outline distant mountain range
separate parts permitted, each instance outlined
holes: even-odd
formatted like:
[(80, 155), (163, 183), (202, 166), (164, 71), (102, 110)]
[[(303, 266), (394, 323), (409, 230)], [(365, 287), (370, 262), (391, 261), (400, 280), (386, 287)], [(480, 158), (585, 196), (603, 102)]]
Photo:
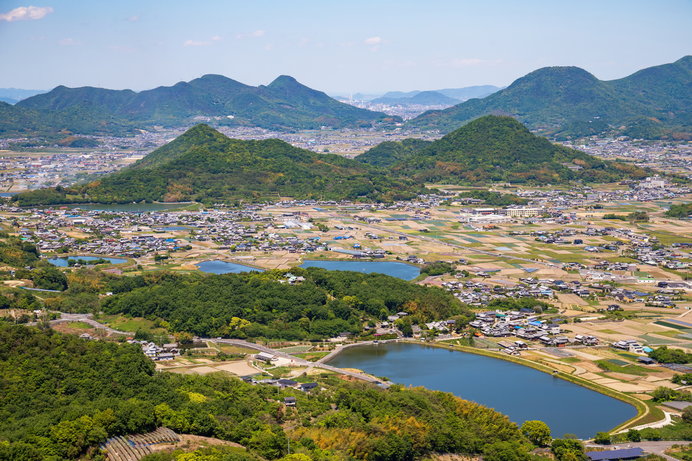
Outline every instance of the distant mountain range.
[(45, 93), (45, 90), (32, 90), (12, 88), (0, 88), (0, 102), (6, 102), (4, 103), (14, 104), (18, 102), (23, 99), (33, 96), (37, 94)]
[(457, 104), (461, 101), (457, 99), (451, 98), (441, 93), (434, 91), (422, 91), (424, 92), (419, 92), (412, 96), (399, 98), (393, 97), (388, 97), (384, 96), (370, 101), (370, 103), (375, 104), (404, 105), (425, 105), (429, 106), (440, 105), (448, 105), (446, 106)]
[(21, 205), (43, 205), (63, 203), (126, 203), (136, 201), (183, 201), (192, 200), (210, 204), (224, 202), (276, 200), (282, 197), (290, 197), (332, 200), (350, 199), (389, 200), (410, 198), (423, 189), (408, 180), (388, 177), (384, 171), (363, 163), (332, 154), (321, 154), (298, 148), (277, 139), (247, 141), (230, 139), (207, 125), (201, 124), (190, 129), (175, 140), (157, 149), (133, 165), (89, 183), (66, 188), (43, 189), (19, 194), (14, 199)]
[(506, 115), (515, 117), (535, 132), (560, 138), (576, 137), (599, 134), (619, 134), (637, 138), (655, 138), (692, 139), (692, 56), (686, 56), (673, 63), (647, 68), (621, 79), (609, 81), (601, 81), (585, 70), (575, 67), (548, 67), (536, 70), (517, 80), (508, 87), (481, 99), (473, 99), (443, 110), (427, 112), (408, 122), (409, 127), (421, 129), (437, 129), (443, 132), (449, 132), (474, 119), (487, 114)]
[(136, 201), (197, 201), (209, 204), (224, 202), (275, 200), (279, 198), (342, 200), (392, 200), (410, 198), (424, 190), (424, 184), (466, 184), (485, 185), (493, 181), (532, 184), (555, 184), (578, 180), (586, 182), (606, 182), (627, 178), (641, 178), (650, 173), (635, 166), (600, 160), (585, 153), (554, 144), (533, 134), (519, 122), (509, 117), (484, 116), (434, 142), (413, 139), (383, 143), (352, 160), (332, 154), (321, 154), (294, 147), (280, 140), (247, 141), (231, 139), (206, 125), (198, 125), (129, 167), (86, 184), (25, 192), (12, 198), (20, 205), (43, 205), (65, 203), (124, 203)]
[(325, 94), (302, 85), (290, 76), (281, 76), (266, 86), (252, 87), (220, 75), (206, 75), (188, 82), (180, 82), (172, 86), (137, 92), (130, 90), (111, 90), (91, 87), (71, 88), (59, 86), (49, 92), (24, 99), (13, 106), (0, 103), (0, 135), (35, 134), (66, 132), (84, 134), (117, 134), (155, 126), (183, 126), (205, 121), (220, 125), (250, 126), (285, 130), (318, 128), (325, 126), (337, 128), (371, 126), (378, 123), (399, 121), (398, 117), (391, 117), (381, 113), (358, 108), (336, 101)]
[(552, 143), (546, 139), (533, 134), (521, 123), (511, 117), (490, 115), (481, 117), (435, 141), (408, 139), (398, 142), (385, 142), (356, 157), (355, 160), (385, 169), (394, 177), (409, 178), (420, 184), (487, 184), (494, 181), (536, 184), (555, 184), (578, 180), (586, 182), (609, 182), (625, 178), (643, 178), (649, 173), (645, 170), (631, 165), (601, 160), (582, 152)]

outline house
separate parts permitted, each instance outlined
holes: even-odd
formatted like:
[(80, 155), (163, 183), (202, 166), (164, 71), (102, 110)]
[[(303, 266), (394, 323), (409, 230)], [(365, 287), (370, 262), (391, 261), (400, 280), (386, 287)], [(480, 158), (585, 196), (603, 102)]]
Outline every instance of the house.
[(290, 387), (294, 387), (298, 385), (296, 381), (288, 379), (278, 379), (277, 384), (282, 388)]
[(265, 352), (261, 352), (257, 354), (256, 353), (255, 358), (258, 360), (263, 361), (267, 363), (271, 363), (272, 361), (276, 360), (276, 356), (273, 355)]
[(318, 385), (317, 383), (313, 382), (311, 383), (301, 383), (298, 388), (302, 391), (304, 392), (308, 392), (313, 389), (315, 389)]
[(638, 362), (639, 362), (646, 365), (652, 365), (656, 364), (656, 361), (653, 359), (649, 357), (639, 357), (637, 358)]
[(640, 448), (629, 448), (625, 449), (619, 449), (607, 451), (598, 451), (600, 452), (593, 451), (584, 453), (592, 461), (604, 461), (633, 460), (644, 456), (644, 451)]
[(296, 405), (296, 398), (294, 397), (285, 397), (283, 402), (285, 406), (295, 407)]

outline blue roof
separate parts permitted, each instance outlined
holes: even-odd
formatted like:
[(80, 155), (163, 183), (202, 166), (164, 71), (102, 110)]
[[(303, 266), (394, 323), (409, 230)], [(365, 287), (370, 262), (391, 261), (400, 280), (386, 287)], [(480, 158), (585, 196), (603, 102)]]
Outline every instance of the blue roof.
[(594, 451), (584, 453), (593, 461), (600, 461), (634, 459), (638, 458), (644, 455), (644, 451), (640, 448), (629, 448), (627, 449), (620, 449), (607, 451), (595, 452)]

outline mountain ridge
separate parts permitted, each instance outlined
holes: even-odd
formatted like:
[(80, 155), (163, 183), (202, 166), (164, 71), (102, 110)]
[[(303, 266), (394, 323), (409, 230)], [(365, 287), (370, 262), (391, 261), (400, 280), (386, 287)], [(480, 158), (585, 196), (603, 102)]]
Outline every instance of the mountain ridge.
[(514, 81), (510, 86), (482, 99), (472, 99), (447, 109), (427, 112), (408, 122), (409, 127), (421, 129), (437, 129), (448, 132), (480, 116), (491, 114), (509, 115), (515, 117), (531, 129), (541, 134), (565, 138), (607, 133), (622, 134), (632, 137), (656, 138), (663, 137), (692, 139), (692, 56), (686, 56), (674, 62), (642, 69), (624, 78), (606, 81), (600, 80), (585, 70), (574, 66), (560, 66), (537, 69)]
[[(193, 80), (136, 92), (131, 90), (114, 90), (92, 87), (69, 88), (61, 85), (48, 92), (30, 97), (19, 102), (11, 109), (4, 109), (10, 115), (0, 116), (0, 135), (15, 134), (19, 132), (47, 132), (64, 131), (90, 134), (132, 132), (158, 125), (167, 126), (180, 126), (199, 122), (199, 117), (217, 125), (249, 126), (280, 130), (317, 129), (326, 126), (335, 128), (370, 126), (374, 124), (396, 122), (398, 118), (341, 103), (318, 91), (301, 84), (291, 76), (279, 76), (268, 85), (253, 87), (217, 74), (207, 74)], [(24, 130), (18, 129), (12, 117), (32, 119)], [(80, 123), (73, 122), (73, 115), (82, 115)]]

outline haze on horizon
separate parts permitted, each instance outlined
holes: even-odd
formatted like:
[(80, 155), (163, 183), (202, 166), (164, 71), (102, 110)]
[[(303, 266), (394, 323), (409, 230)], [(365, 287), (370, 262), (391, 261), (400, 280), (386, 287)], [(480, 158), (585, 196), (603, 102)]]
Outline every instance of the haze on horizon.
[(5, 0), (0, 3), (0, 60), (3, 64), (0, 87), (47, 89), (60, 85), (142, 90), (215, 73), (252, 85), (267, 84), (281, 74), (291, 75), (308, 86), (333, 94), (374, 93), (395, 90), (419, 90), (487, 84), (506, 86), (518, 77), (543, 66), (576, 65), (605, 80), (624, 77), (640, 69), (677, 60), (691, 52), (692, 36), (692, 2), (684, 0), (645, 1), (641, 0), (585, 1), (527, 1), (495, 0), (484, 2), (441, 0), (432, 2), (355, 0), (347, 2), (302, 1), (288, 2), (273, 1), (253, 2), (202, 0), (194, 3), (175, 0), (96, 2), (84, 0), (42, 0), (36, 5), (25, 1)]

